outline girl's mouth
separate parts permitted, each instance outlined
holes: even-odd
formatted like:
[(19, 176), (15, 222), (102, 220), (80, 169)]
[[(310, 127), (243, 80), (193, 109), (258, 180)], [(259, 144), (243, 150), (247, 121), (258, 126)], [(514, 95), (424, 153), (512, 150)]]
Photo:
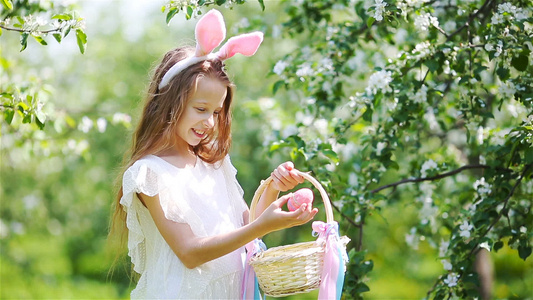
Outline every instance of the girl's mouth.
[(197, 130), (193, 128), (192, 130), (195, 135), (199, 138), (201, 138), (205, 137), (206, 133), (206, 131), (203, 131)]

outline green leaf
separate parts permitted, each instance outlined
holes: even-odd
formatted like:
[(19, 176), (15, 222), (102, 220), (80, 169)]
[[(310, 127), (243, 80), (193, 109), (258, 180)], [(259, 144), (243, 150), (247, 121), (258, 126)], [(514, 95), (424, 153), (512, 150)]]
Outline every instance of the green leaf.
[(25, 32), (23, 32), (22, 34), (21, 32), (20, 43), (22, 46), (21, 50), (19, 51), (21, 52), (26, 49), (27, 45), (27, 40), (29, 36), (29, 33)]
[(499, 242), (494, 243), (493, 248), (494, 252), (496, 252), (503, 247), (504, 243), (501, 241), (497, 241)]
[(276, 93), (279, 89), (281, 87), (285, 84), (285, 81), (284, 80), (280, 80), (276, 82), (273, 87), (273, 94), (275, 95)]
[(191, 19), (193, 15), (194, 11), (192, 6), (190, 4), (188, 7), (187, 5), (186, 17), (187, 19)]
[(32, 35), (36, 41), (40, 43), (41, 45), (45, 45), (46, 47), (47, 43), (41, 36), (34, 36)]
[(376, 20), (374, 19), (376, 18), (370, 17), (369, 17), (367, 21), (367, 27), (370, 28)]
[(4, 117), (7, 124), (11, 124), (12, 121), (14, 116), (15, 111), (13, 109), (9, 108), (5, 110), (4, 111)]
[(87, 37), (85, 33), (81, 29), (77, 29), (76, 32), (77, 43), (81, 53), (84, 54), (86, 47), (87, 41)]
[(513, 67), (519, 71), (526, 71), (526, 70), (528, 66), (528, 56), (522, 54), (516, 57), (513, 57), (511, 64)]
[(62, 38), (61, 34), (57, 33), (54, 33), (53, 36), (56, 40), (59, 44), (60, 43), (62, 39)]
[(1, 0), (2, 4), (5, 8), (9, 10), (13, 10), (13, 5), (11, 0)]
[(166, 23), (169, 24), (172, 18), (178, 13), (178, 9), (175, 7), (171, 7), (169, 11), (166, 16)]
[(523, 259), (524, 261), (530, 256), (532, 252), (532, 248), (529, 246), (522, 244), (521, 243), (518, 247), (519, 257)]
[(528, 164), (533, 163), (533, 148), (530, 147), (526, 149), (525, 154), (524, 156), (526, 164)]
[(499, 68), (498, 68), (496, 72), (500, 79), (500, 80), (504, 81), (508, 79), (510, 75), (510, 70), (506, 68), (501, 67)]
[(46, 119), (47, 119), (46, 115), (41, 111), (37, 111), (35, 115), (36, 117), (36, 122), (40, 129), (42, 130), (44, 128)]
[(52, 15), (52, 19), (67, 20), (67, 21), (72, 19), (72, 16), (68, 14), (57, 14), (53, 16)]
[(259, 3), (261, 7), (262, 11), (266, 10), (265, 9), (264, 1), (262, 0), (258, 0)]
[(33, 114), (28, 114), (26, 115), (25, 115), (22, 122), (25, 124), (31, 123), (32, 115)]
[(0, 37), (2, 34), (2, 28), (0, 28)]
[(225, 0), (215, 0), (216, 5), (221, 6), (227, 1)]
[(372, 120), (373, 110), (369, 107), (368, 106), (365, 112), (364, 112), (362, 116), (365, 121), (371, 122)]
[(29, 108), (26, 103), (22, 102), (19, 102), (17, 105), (18, 109), (21, 113), (25, 114), (25, 111), (29, 110)]

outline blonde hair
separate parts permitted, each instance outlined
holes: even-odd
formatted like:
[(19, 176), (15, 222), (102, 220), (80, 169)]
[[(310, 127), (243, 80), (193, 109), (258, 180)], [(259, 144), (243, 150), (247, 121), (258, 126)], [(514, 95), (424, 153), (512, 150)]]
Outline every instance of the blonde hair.
[(187, 68), (174, 77), (168, 85), (159, 90), (158, 86), (164, 74), (177, 62), (194, 54), (194, 47), (180, 47), (166, 53), (161, 62), (156, 68), (147, 93), (141, 117), (134, 133), (130, 151), (125, 155), (123, 167), (117, 179), (119, 189), (116, 195), (114, 206), (114, 212), (111, 222), (110, 237), (119, 237), (121, 246), (125, 245), (127, 229), (126, 224), (126, 214), (120, 205), (120, 201), (123, 195), (122, 186), (122, 177), (126, 169), (130, 167), (134, 162), (147, 155), (152, 154), (156, 155), (172, 147), (177, 129), (177, 125), (189, 100), (195, 91), (199, 79), (206, 77), (217, 79), (227, 86), (227, 91), (222, 110), (218, 115), (215, 127), (208, 136), (197, 145), (191, 148), (195, 154), (207, 163), (213, 163), (223, 160), (228, 153), (231, 145), (231, 106), (233, 95), (233, 85), (225, 71), (223, 62), (217, 59), (202, 61)]

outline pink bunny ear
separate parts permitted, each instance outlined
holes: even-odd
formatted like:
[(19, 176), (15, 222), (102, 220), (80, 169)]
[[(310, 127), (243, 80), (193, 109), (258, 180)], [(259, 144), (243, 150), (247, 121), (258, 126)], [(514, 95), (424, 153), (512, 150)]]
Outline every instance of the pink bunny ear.
[(244, 34), (230, 38), (221, 48), (217, 53), (220, 60), (225, 60), (233, 56), (237, 53), (240, 53), (246, 56), (254, 55), (259, 47), (263, 40), (263, 32), (254, 32), (252, 33)]
[(198, 22), (195, 29), (195, 35), (197, 43), (195, 56), (199, 57), (204, 56), (212, 52), (212, 50), (218, 46), (225, 38), (226, 34), (226, 30), (224, 20), (222, 14), (218, 10), (212, 9), (201, 18)]

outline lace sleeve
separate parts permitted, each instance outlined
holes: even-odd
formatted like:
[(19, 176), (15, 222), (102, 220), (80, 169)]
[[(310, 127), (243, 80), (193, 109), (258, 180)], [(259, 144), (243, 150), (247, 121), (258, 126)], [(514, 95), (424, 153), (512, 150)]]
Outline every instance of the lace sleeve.
[(133, 265), (134, 271), (140, 274), (144, 272), (145, 268), (145, 240), (141, 225), (139, 221), (140, 217), (139, 214), (142, 204), (137, 199), (136, 193), (142, 193), (151, 196), (157, 195), (159, 191), (158, 183), (158, 179), (155, 173), (149, 171), (147, 164), (140, 164), (136, 163), (126, 170), (123, 176), (123, 195), (120, 202), (126, 212), (126, 225), (128, 229), (128, 254), (131, 258)]
[(188, 223), (196, 236), (205, 236), (207, 235), (200, 216), (194, 212), (187, 198), (186, 191), (187, 187), (180, 181), (171, 176), (165, 166), (156, 160), (149, 158), (138, 160), (134, 165), (127, 169), (123, 177), (123, 195), (121, 202), (127, 213), (127, 225), (129, 232), (128, 248), (130, 252), (134, 252), (143, 247), (143, 241), (144, 237), (141, 228), (138, 215), (140, 209), (144, 207), (136, 198), (136, 193), (141, 193), (151, 197), (158, 195), (161, 207), (167, 219), (179, 223)]

